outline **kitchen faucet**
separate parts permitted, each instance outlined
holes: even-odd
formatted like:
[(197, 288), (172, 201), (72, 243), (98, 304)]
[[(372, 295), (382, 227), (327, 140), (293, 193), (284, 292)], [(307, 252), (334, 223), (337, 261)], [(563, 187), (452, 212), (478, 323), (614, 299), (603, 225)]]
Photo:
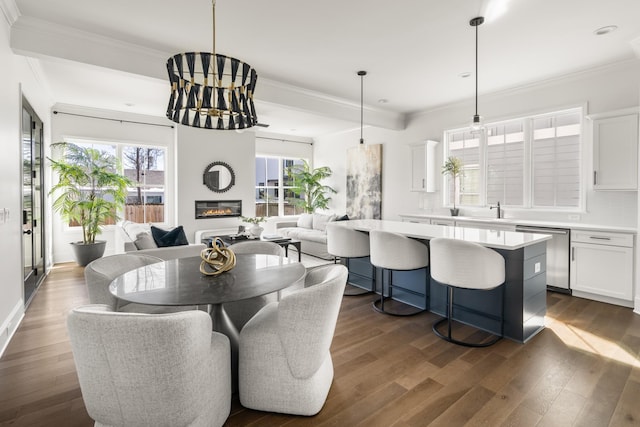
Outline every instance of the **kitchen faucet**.
[(499, 219), (502, 218), (502, 212), (500, 202), (498, 201), (496, 206), (490, 206), (490, 209), (492, 209), (496, 208), (497, 210), (497, 217), (495, 217)]

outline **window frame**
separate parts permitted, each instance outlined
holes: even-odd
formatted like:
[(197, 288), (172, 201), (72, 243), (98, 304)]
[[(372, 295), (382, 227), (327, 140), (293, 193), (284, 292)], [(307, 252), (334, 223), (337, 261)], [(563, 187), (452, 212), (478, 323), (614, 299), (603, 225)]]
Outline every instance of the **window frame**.
[[(584, 176), (586, 152), (585, 118), (587, 113), (586, 104), (568, 106), (557, 110), (533, 113), (518, 117), (501, 119), (486, 124), (486, 128), (498, 126), (510, 122), (522, 121), (522, 127), (524, 136), (523, 153), (524, 158), (523, 171), (523, 205), (507, 205), (501, 199), (501, 205), (516, 210), (525, 210), (529, 212), (585, 212), (586, 198), (586, 180)], [(580, 131), (578, 146), (579, 181), (578, 186), (579, 200), (577, 206), (535, 206), (533, 198), (533, 175), (534, 171), (533, 164), (533, 120), (547, 116), (554, 117), (574, 112), (579, 114), (579, 127)], [(479, 181), (480, 189), (479, 204), (475, 205), (456, 203), (456, 207), (475, 209), (490, 207), (487, 200), (488, 194), (488, 134), (484, 132), (480, 135), (479, 148)], [(472, 132), (469, 126), (447, 129), (443, 133), (443, 163), (448, 157), (450, 152), (449, 148), (452, 135), (464, 132)], [(452, 208), (451, 193), (451, 180), (444, 176), (443, 182), (442, 201), (442, 206)]]
[[(163, 185), (164, 195), (164, 210), (163, 215), (164, 221), (160, 222), (154, 222), (155, 225), (162, 226), (166, 226), (171, 223), (172, 219), (170, 218), (175, 203), (173, 200), (173, 190), (171, 184), (174, 173), (174, 168), (172, 159), (173, 153), (172, 148), (166, 145), (142, 142), (140, 141), (119, 141), (108, 139), (66, 136), (61, 139), (66, 142), (84, 146), (111, 146), (115, 148), (114, 155), (120, 159), (120, 164), (119, 173), (124, 174), (123, 147), (157, 148), (164, 151), (164, 181)], [(71, 226), (67, 222), (62, 221), (64, 231), (69, 232), (79, 230), (81, 226)], [(117, 224), (106, 224), (102, 226), (103, 230), (111, 230), (115, 228)], [(120, 221), (124, 220), (124, 210), (120, 209), (118, 213)]]
[[(285, 200), (286, 196), (285, 191), (295, 187), (290, 185), (288, 186), (284, 185), (283, 179), (285, 170), (284, 169), (284, 161), (290, 161), (297, 162), (303, 160), (309, 161), (309, 159), (303, 158), (296, 158), (288, 156), (271, 154), (260, 154), (256, 153), (255, 158), (258, 159), (278, 159), (278, 182), (277, 186), (269, 185), (257, 186), (257, 170), (256, 173), (256, 183), (254, 186), (254, 195), (261, 189), (268, 191), (270, 189), (276, 190), (277, 194), (282, 196), (277, 196), (278, 210), (278, 214), (274, 216), (268, 216), (269, 210), (267, 205), (265, 217), (290, 217), (300, 215), (299, 213), (294, 213), (290, 215), (285, 214)], [(254, 202), (257, 211), (258, 199), (256, 198)], [(268, 169), (264, 172), (268, 174)], [(269, 204), (268, 198), (266, 204)]]

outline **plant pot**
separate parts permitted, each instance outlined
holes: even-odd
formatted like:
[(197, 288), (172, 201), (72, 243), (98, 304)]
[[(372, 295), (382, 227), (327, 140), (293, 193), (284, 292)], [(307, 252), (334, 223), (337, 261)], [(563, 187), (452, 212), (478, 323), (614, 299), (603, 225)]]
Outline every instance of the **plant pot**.
[(259, 225), (255, 225), (250, 228), (249, 229), (250, 234), (254, 237), (257, 238), (259, 238), (264, 229), (260, 226)]
[(80, 241), (78, 242), (72, 242), (70, 243), (73, 249), (76, 260), (79, 266), (85, 266), (94, 260), (102, 257), (105, 251), (106, 247), (106, 241), (97, 241), (94, 243), (85, 244)]
[(451, 216), (458, 216), (459, 213), (459, 209), (457, 208), (453, 208), (455, 209), (450, 209)]

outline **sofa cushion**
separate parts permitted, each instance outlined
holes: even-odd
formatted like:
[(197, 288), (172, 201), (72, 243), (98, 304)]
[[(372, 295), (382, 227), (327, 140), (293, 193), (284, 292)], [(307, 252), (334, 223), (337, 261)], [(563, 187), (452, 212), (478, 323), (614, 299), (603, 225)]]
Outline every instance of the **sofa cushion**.
[(330, 215), (326, 214), (314, 213), (313, 216), (313, 229), (318, 230), (323, 232), (326, 231), (326, 227), (327, 223), (335, 220), (336, 216), (335, 214)]
[(140, 232), (136, 237), (134, 241), (135, 246), (139, 250), (149, 249), (153, 249), (158, 248), (158, 246), (155, 241), (150, 231), (148, 232)]
[(158, 247), (164, 247), (175, 246), (188, 245), (188, 241), (184, 232), (183, 226), (179, 226), (171, 230), (164, 230), (154, 226), (151, 226), (151, 233)]
[(151, 230), (149, 224), (130, 222), (132, 221), (124, 220), (121, 225), (122, 229), (130, 240), (130, 241), (134, 242), (137, 238), (140, 233), (147, 233), (151, 236)]
[(312, 214), (306, 214), (306, 213), (299, 216), (297, 223), (297, 227), (309, 229), (313, 229), (313, 221), (314, 215)]
[(308, 229), (297, 227), (288, 227), (286, 228), (282, 228), (278, 230), (282, 236), (303, 241), (311, 241), (326, 244), (327, 239), (326, 232), (322, 232), (318, 230)]

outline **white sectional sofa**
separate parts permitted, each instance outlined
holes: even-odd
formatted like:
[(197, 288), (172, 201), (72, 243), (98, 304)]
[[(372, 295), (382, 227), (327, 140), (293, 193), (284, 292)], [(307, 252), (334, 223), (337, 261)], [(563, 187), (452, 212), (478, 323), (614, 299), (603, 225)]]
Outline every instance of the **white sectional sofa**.
[(328, 223), (337, 219), (336, 214), (328, 214), (314, 213), (312, 214), (303, 214), (295, 221), (279, 221), (275, 223), (276, 234), (280, 235), (301, 241), (301, 248), (303, 253), (328, 260), (334, 257), (327, 252), (327, 241), (326, 226)]
[(162, 247), (158, 247), (151, 234), (150, 225), (146, 224), (133, 223), (129, 221), (125, 221), (118, 226), (118, 231), (123, 242), (123, 248), (124, 252), (145, 254), (157, 257), (166, 260), (195, 256), (199, 256), (202, 250), (207, 246), (201, 243)]

